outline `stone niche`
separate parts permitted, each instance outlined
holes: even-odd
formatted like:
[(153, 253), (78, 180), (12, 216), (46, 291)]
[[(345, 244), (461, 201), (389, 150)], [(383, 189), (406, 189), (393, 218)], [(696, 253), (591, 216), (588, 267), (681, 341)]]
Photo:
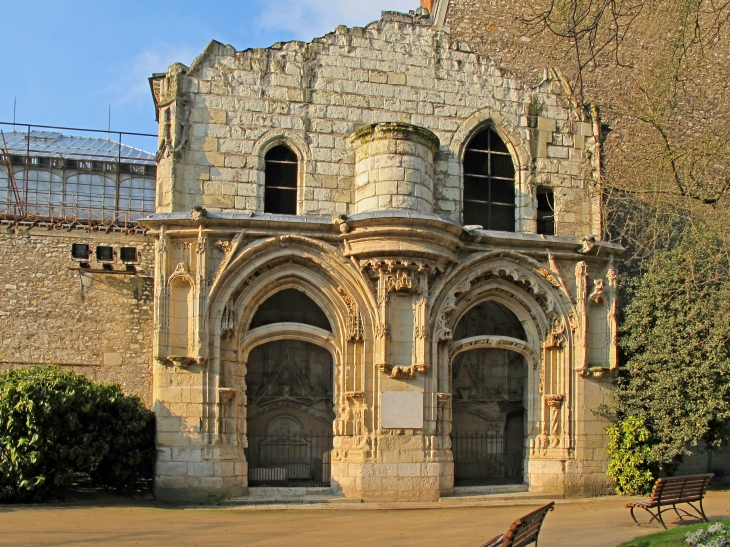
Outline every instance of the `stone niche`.
[(355, 211), (359, 213), (377, 210), (397, 209), (433, 213), (434, 156), (440, 145), (438, 137), (427, 129), (401, 122), (394, 123), (380, 123), (366, 126), (354, 132), (350, 137), (350, 141), (354, 148), (356, 157), (355, 174)]

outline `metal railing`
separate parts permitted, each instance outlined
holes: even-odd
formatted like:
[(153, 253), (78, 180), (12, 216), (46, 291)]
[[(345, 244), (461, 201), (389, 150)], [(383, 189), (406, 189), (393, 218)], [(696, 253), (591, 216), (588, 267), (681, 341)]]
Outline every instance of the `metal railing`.
[(269, 435), (248, 434), (248, 448), (244, 449), (248, 465), (249, 486), (322, 487), (330, 487), (331, 467), (331, 454), (333, 447), (333, 434)]
[(481, 431), (456, 431), (451, 433), (451, 440), (454, 463), (454, 486), (504, 485), (509, 484), (520, 484), (524, 482), (523, 462), (524, 458), (522, 450), (514, 451), (508, 450), (504, 435), (496, 433)]
[(709, 450), (702, 445), (701, 447), (687, 447), (693, 454), (689, 456), (685, 456), (674, 474), (676, 476), (682, 476), (707, 473), (715, 473), (715, 478), (724, 479), (730, 478), (730, 448), (724, 448)]
[(156, 163), (153, 152), (146, 152), (127, 143), (157, 150), (156, 135), (148, 134), (0, 122), (0, 219), (14, 221), (42, 221), (52, 223), (121, 226), (134, 226), (140, 218), (155, 211)]

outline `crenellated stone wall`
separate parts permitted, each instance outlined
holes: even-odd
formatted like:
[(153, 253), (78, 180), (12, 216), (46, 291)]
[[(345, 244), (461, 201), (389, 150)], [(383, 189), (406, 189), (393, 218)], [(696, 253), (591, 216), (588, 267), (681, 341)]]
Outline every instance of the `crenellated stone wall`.
[[(164, 76), (153, 79), (159, 113), (161, 148), (158, 181), (158, 207), (160, 211), (185, 211), (196, 205), (211, 210), (263, 211), (264, 153), (275, 144), (286, 142), (301, 160), (297, 212), (301, 215), (346, 215), (360, 211), (358, 204), (371, 189), (358, 187), (355, 153), (349, 139), (354, 132), (374, 123), (407, 123), (435, 133), (440, 143), (434, 155), (432, 200), (424, 186), (415, 204), (404, 196), (395, 200), (421, 209), (432, 202), (433, 212), (461, 222), (461, 159), (464, 147), (477, 129), (490, 123), (511, 150), (517, 173), (517, 231), (536, 232), (536, 187), (541, 184), (555, 189), (557, 235), (601, 234), (599, 203), (593, 189), (599, 181), (598, 121), (571, 107), (571, 96), (553, 74), (535, 87), (526, 86), (488, 58), (477, 54), (446, 32), (436, 30), (422, 17), (386, 12), (381, 20), (361, 28), (338, 27), (336, 31), (311, 42), (278, 43), (269, 48), (240, 51), (213, 41), (189, 67), (175, 63)], [(394, 203), (382, 194), (378, 201)]]

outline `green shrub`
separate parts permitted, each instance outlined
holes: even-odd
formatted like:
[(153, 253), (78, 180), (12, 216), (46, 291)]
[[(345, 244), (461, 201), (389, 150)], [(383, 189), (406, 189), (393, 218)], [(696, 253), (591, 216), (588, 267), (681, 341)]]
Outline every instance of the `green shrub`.
[(619, 479), (621, 458), (625, 456), (627, 491), (640, 491), (634, 486), (638, 467), (632, 467), (631, 454), (643, 461), (641, 469), (673, 474), (685, 456), (690, 455), (692, 447), (703, 446), (713, 449), (730, 446), (730, 313), (730, 257), (726, 252), (725, 235), (711, 232), (698, 225), (692, 232), (687, 232), (673, 249), (656, 253), (644, 276), (629, 289), (633, 296), (631, 303), (624, 308), (625, 316), (619, 332), (619, 341), (623, 360), (616, 390), (612, 393), (611, 404), (596, 409), (601, 415), (615, 417), (623, 427), (629, 427), (631, 417), (639, 420), (643, 429), (641, 438), (627, 430), (613, 430), (623, 441), (634, 443), (629, 447), (621, 445), (613, 468), (619, 489), (623, 488)]
[(608, 428), (609, 444), (608, 448), (609, 456), (609, 462), (607, 472), (608, 476), (615, 481), (617, 493), (629, 495), (646, 494), (651, 490), (655, 477), (649, 468), (648, 461), (650, 448), (647, 442), (651, 434), (641, 419), (631, 416)]
[(76, 473), (87, 473), (97, 485), (123, 490), (133, 487), (139, 480), (151, 479), (155, 453), (154, 442), (154, 416), (137, 397), (125, 397), (118, 385), (94, 383), (83, 376), (51, 366), (0, 372), (0, 502), (17, 502), (40, 501), (59, 496)]

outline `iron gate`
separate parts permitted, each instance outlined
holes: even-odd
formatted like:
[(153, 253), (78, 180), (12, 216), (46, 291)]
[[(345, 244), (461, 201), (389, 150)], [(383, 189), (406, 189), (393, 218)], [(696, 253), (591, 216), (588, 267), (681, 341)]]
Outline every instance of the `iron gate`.
[(452, 450), (454, 461), (454, 486), (504, 485), (509, 484), (520, 484), (524, 483), (523, 461), (524, 457), (522, 452), (507, 453), (504, 435), (482, 431), (462, 431), (451, 433)]
[(248, 467), (249, 486), (257, 486), (316, 487), (329, 487), (331, 474), (331, 452), (333, 448), (333, 434), (253, 435), (248, 435), (248, 446), (245, 450)]

